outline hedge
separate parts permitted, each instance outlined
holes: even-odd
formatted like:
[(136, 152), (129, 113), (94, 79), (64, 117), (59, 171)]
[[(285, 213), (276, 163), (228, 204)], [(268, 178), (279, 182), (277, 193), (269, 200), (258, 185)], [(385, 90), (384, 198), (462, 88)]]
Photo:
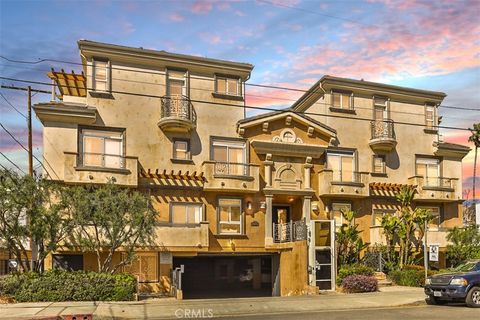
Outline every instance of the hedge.
[[(402, 270), (393, 270), (388, 273), (388, 278), (396, 284), (401, 286), (422, 287), (424, 286), (425, 278), (425, 270), (423, 266), (411, 265), (405, 265)], [(426, 275), (430, 276), (434, 274), (438, 273), (440, 271), (428, 270)]]
[(355, 265), (346, 265), (341, 267), (338, 272), (337, 279), (337, 285), (341, 285), (343, 281), (344, 278), (351, 275), (356, 275), (373, 276), (374, 274), (374, 269), (367, 266), (358, 264), (353, 264)]
[(343, 291), (349, 293), (354, 293), (373, 292), (377, 291), (378, 287), (378, 280), (374, 276), (356, 275), (349, 275), (343, 279), (342, 284)]
[(0, 277), (0, 296), (8, 297), (12, 297), (18, 302), (44, 302), (73, 301), (125, 301), (134, 300), (136, 291), (136, 280), (134, 276), (126, 274), (113, 274), (79, 271), (71, 272), (59, 270), (51, 270), (40, 274), (31, 272), (19, 274), (13, 274)]

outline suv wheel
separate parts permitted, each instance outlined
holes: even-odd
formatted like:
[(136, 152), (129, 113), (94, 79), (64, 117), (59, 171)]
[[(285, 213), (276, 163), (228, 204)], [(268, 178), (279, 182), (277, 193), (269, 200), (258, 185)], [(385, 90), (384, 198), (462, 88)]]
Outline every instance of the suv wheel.
[(480, 287), (472, 287), (469, 291), (466, 298), (466, 302), (469, 307), (480, 308)]

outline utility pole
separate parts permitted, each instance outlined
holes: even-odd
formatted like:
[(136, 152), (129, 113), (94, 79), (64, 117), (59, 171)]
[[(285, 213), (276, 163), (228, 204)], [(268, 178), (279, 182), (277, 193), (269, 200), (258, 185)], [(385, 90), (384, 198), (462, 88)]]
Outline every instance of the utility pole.
[(428, 225), (426, 221), (425, 220), (424, 229), (424, 245), (423, 243), (424, 251), (424, 263), (425, 275), (425, 279), (427, 279), (428, 275), (428, 251), (427, 253), (428, 247), (427, 243)]
[[(27, 91), (27, 109), (28, 107), (27, 116), (28, 138), (28, 172), (31, 177), (33, 177), (33, 159), (32, 126), (32, 92), (41, 93), (46, 93), (50, 94), (52, 92), (50, 91), (36, 89), (32, 89), (31, 86), (26, 87), (21, 87), (9, 86), (1, 85), (1, 88), (16, 90)], [(34, 239), (30, 239), (31, 245), (31, 252), (32, 256), (31, 267), (32, 270), (36, 270), (38, 268), (37, 264), (38, 258), (38, 246)]]
[(28, 154), (29, 160), (28, 158), (29, 166), (29, 175), (33, 177), (33, 157), (32, 136), (32, 115), (31, 108), (32, 110), (31, 99), (31, 87), (29, 86), (27, 87), (28, 99), (28, 114), (27, 118), (28, 134)]

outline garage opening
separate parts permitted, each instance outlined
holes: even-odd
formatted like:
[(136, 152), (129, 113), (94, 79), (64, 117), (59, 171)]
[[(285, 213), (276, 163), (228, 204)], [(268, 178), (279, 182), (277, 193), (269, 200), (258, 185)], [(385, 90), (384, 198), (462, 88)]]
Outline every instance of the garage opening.
[(184, 299), (215, 298), (252, 297), (268, 296), (272, 296), (272, 262), (272, 256), (198, 256), (194, 257), (173, 257), (174, 268), (184, 265), (184, 272), (182, 275), (182, 287)]

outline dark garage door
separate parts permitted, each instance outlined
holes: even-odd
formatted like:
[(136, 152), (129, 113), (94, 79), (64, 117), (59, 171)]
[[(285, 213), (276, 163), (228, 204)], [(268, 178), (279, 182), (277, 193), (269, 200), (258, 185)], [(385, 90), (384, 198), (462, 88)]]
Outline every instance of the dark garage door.
[(183, 296), (185, 299), (208, 298), (251, 297), (268, 296), (272, 296), (272, 256), (206, 256), (189, 258), (174, 258), (174, 267), (180, 267), (183, 263), (184, 267), (184, 274), (182, 274), (182, 284)]

